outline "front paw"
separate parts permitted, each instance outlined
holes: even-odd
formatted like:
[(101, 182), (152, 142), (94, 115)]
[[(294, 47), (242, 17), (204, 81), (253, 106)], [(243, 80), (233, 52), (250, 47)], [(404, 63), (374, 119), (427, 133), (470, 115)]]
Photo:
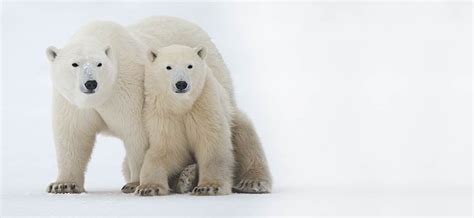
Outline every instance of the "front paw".
[(266, 181), (252, 180), (245, 179), (241, 181), (238, 184), (233, 187), (233, 191), (235, 192), (242, 193), (270, 193), (271, 191), (271, 183)]
[(84, 189), (80, 186), (75, 183), (71, 182), (53, 182), (48, 186), (47, 191), (48, 193), (61, 194), (67, 194), (65, 193), (75, 194), (84, 192)]
[(139, 182), (130, 182), (132, 183), (128, 183), (123, 186), (121, 190), (124, 193), (134, 193), (136, 189), (137, 186), (139, 186)]
[(154, 184), (146, 184), (142, 185), (139, 185), (137, 188), (136, 186), (135, 195), (142, 196), (152, 196), (165, 195), (169, 194), (169, 190), (160, 185)]
[(215, 195), (223, 195), (230, 194), (230, 188), (228, 188), (229, 190), (226, 189), (219, 185), (213, 184), (203, 184), (195, 187), (192, 192), (192, 195), (204, 196)]

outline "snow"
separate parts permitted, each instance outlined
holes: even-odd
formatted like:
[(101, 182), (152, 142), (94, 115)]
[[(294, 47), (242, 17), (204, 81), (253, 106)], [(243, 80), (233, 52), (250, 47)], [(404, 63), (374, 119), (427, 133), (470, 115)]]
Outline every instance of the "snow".
[[(467, 3), (392, 3), (163, 3), (19, 3), (9, 2), (2, 5), (2, 84), (1, 215), (113, 215), (117, 216), (162, 215), (329, 215), (411, 215), (470, 216), (472, 207), (472, 89), (472, 38), (471, 5)], [(80, 25), (92, 20), (103, 19), (129, 24), (150, 15), (174, 15), (196, 22), (209, 32), (223, 55), (234, 79), (238, 104), (252, 119), (263, 142), (275, 181), (274, 193), (263, 195), (239, 194), (214, 197), (198, 197), (187, 195), (175, 195), (145, 198), (119, 193), (124, 182), (120, 172), (124, 150), (120, 140), (99, 136), (86, 176), (86, 193), (78, 195), (52, 195), (45, 192), (47, 185), (56, 178), (56, 167), (50, 120), (52, 86), (45, 50), (50, 45), (61, 47)]]
[(435, 189), (425, 190), (415, 189), (411, 190), (361, 189), (333, 187), (319, 187), (277, 188), (274, 193), (265, 195), (243, 194), (236, 194), (228, 196), (207, 197), (184, 195), (176, 195), (153, 197), (140, 197), (122, 194), (117, 189), (111, 190), (109, 186), (90, 190), (87, 194), (71, 195), (54, 195), (41, 192), (26, 194), (19, 194), (6, 198), (5, 214), (12, 215), (50, 215), (63, 216), (73, 214), (79, 216), (85, 215), (110, 216), (139, 216), (154, 215), (167, 216), (176, 215), (189, 216), (193, 215), (208, 216), (220, 216), (231, 215), (235, 216), (254, 215), (281, 215), (285, 216), (304, 215), (337, 215), (344, 216), (365, 215), (406, 215), (445, 216), (464, 215), (469, 214), (469, 203), (470, 195), (465, 194), (463, 190), (443, 190)]

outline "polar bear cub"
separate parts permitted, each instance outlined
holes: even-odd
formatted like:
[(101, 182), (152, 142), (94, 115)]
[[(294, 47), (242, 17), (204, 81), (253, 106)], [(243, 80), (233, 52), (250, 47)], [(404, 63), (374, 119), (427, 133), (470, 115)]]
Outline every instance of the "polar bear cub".
[(212, 71), (205, 62), (207, 52), (206, 48), (199, 46), (193, 48), (181, 45), (173, 45), (159, 49), (150, 51), (148, 55), (150, 62), (146, 65), (145, 76), (145, 95), (144, 120), (150, 143), (140, 175), (140, 184), (134, 192), (138, 195), (145, 196), (169, 194), (170, 189), (168, 183), (169, 178), (180, 172), (188, 165), (196, 161), (199, 169), (199, 179), (198, 184), (191, 192), (195, 195), (222, 195), (231, 193), (234, 161), (233, 150), (231, 139), (232, 109), (230, 99), (226, 91), (214, 76)]

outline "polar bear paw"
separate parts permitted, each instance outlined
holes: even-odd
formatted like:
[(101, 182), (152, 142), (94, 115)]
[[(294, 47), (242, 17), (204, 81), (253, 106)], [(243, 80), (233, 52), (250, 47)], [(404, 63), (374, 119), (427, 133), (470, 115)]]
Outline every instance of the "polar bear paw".
[(135, 195), (142, 196), (152, 196), (165, 195), (169, 194), (169, 190), (164, 188), (163, 187), (163, 186), (155, 184), (146, 184), (144, 185), (140, 185), (136, 187)]
[(192, 195), (204, 196), (215, 195), (223, 195), (230, 194), (230, 191), (226, 191), (225, 189), (218, 185), (214, 184), (203, 184), (195, 187), (192, 192)]
[(130, 182), (132, 183), (128, 183), (123, 186), (121, 190), (124, 193), (134, 193), (136, 189), (137, 186), (139, 186), (139, 182)]
[(176, 192), (179, 193), (186, 193), (192, 191), (193, 187), (195, 187), (197, 183), (198, 170), (196, 164), (192, 164), (187, 167), (183, 170), (179, 176), (178, 181), (176, 187)]
[(48, 186), (47, 191), (48, 193), (61, 194), (76, 194), (84, 192), (84, 189), (75, 183), (71, 182), (53, 182)]
[(266, 181), (252, 180), (245, 179), (241, 181), (238, 184), (233, 187), (233, 191), (239, 193), (270, 193), (271, 191), (271, 185), (270, 183)]

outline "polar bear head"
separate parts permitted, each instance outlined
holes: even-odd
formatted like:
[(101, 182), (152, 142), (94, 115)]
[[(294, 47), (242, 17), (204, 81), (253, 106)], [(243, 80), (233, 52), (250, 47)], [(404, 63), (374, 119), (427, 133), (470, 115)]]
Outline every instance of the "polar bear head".
[(48, 58), (51, 62), (52, 66), (52, 79), (54, 88), (72, 104), (82, 108), (90, 108), (98, 106), (105, 102), (111, 95), (117, 76), (117, 65), (110, 46), (100, 44), (93, 42), (82, 42), (78, 43), (72, 43), (59, 50), (52, 46), (48, 48), (46, 52)]
[(193, 48), (181, 45), (172, 45), (158, 50), (151, 50), (148, 54), (148, 58), (150, 62), (146, 67), (148, 73), (156, 85), (156, 91), (169, 94), (173, 97), (182, 101), (187, 100), (195, 100), (200, 94), (205, 82), (208, 70), (205, 60), (207, 53), (207, 48), (200, 46)]

